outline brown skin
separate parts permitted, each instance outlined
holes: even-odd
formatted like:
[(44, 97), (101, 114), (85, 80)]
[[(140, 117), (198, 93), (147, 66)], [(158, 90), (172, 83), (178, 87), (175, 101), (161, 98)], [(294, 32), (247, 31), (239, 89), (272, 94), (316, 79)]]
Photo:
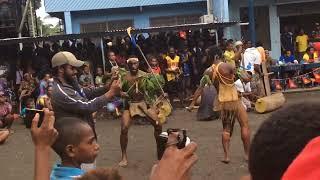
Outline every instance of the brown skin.
[(81, 133), (82, 137), (80, 143), (78, 144), (71, 144), (66, 146), (65, 149), (65, 153), (66, 157), (62, 158), (62, 166), (69, 167), (75, 167), (80, 168), (82, 163), (93, 163), (95, 160), (99, 152), (100, 147), (96, 140), (94, 133), (91, 127), (87, 124), (81, 124), (78, 128)]
[[(191, 169), (198, 159), (198, 157), (195, 153), (198, 145), (192, 142), (189, 145), (182, 149), (179, 149), (174, 145), (167, 147), (162, 158), (159, 163), (152, 168), (152, 172), (150, 178), (150, 180), (190, 180), (191, 178)], [(168, 137), (168, 142), (172, 142), (176, 141), (177, 136), (173, 134)]]
[(32, 140), (34, 144), (35, 148), (35, 165), (34, 180), (48, 180), (50, 179), (50, 175), (51, 167), (49, 161), (50, 163), (51, 149), (51, 145), (54, 143), (58, 136), (58, 132), (57, 131), (54, 127), (55, 118), (53, 112), (48, 110), (49, 109), (44, 109), (44, 118), (42, 123), (40, 127), (38, 127), (39, 115), (40, 114), (36, 114), (36, 115), (32, 122), (31, 131)]
[[(76, 68), (71, 66), (72, 65), (66, 65), (64, 66), (60, 66), (58, 69), (58, 76), (57, 76), (59, 80), (63, 83), (65, 83), (72, 84), (72, 83), (76, 77), (77, 70)], [(113, 80), (111, 84), (107, 84), (106, 87), (110, 90), (104, 94), (107, 98), (107, 99), (112, 99), (114, 95), (116, 95), (120, 93), (120, 81), (118, 80)]]
[[(243, 106), (239, 106), (237, 118), (241, 128), (241, 136), (245, 153), (245, 159), (248, 160), (248, 157), (250, 145), (250, 131), (248, 121), (248, 115), (244, 107)], [(227, 129), (223, 129), (222, 136), (222, 143), (224, 151), (224, 159), (221, 161), (225, 163), (230, 163), (229, 151), (231, 137), (229, 131), (228, 133)], [(231, 65), (224, 63), (222, 64), (221, 64), (219, 68), (219, 72), (224, 76), (231, 79), (234, 79), (235, 75), (234, 74), (234, 69)], [(233, 81), (228, 81), (228, 80), (225, 82), (229, 83), (233, 83)]]
[(45, 106), (45, 108), (48, 108), (51, 112), (53, 110), (51, 102), (52, 90), (54, 89), (51, 87), (50, 86), (47, 90), (47, 94), (48, 98), (45, 98), (44, 102)]
[[(15, 119), (17, 119), (20, 117), (16, 114), (11, 113), (13, 112), (8, 112), (10, 113), (6, 115), (2, 121), (0, 121), (0, 128), (5, 128), (9, 130), (10, 130), (13, 123)], [(6, 97), (4, 96), (0, 96), (0, 106), (4, 105), (4, 104), (6, 101)]]
[[(122, 115), (121, 124), (121, 128), (120, 143), (121, 147), (122, 157), (121, 161), (119, 162), (119, 166), (124, 167), (126, 167), (128, 164), (127, 151), (126, 153), (128, 141), (128, 133), (131, 123), (134, 118), (130, 116), (130, 112), (129, 110), (125, 110)], [(146, 119), (151, 123), (154, 128), (154, 135), (158, 148), (158, 136), (161, 134), (162, 130), (162, 126), (157, 123), (157, 116), (152, 109), (147, 110), (143, 109), (142, 110), (146, 113), (147, 117)], [(137, 75), (139, 70), (139, 62), (129, 62), (128, 65), (129, 69), (129, 73), (125, 77), (127, 81), (128, 81), (130, 86), (134, 84), (138, 79)], [(135, 93), (137, 94), (131, 95), (132, 101), (139, 102), (144, 101), (144, 95), (140, 93)]]

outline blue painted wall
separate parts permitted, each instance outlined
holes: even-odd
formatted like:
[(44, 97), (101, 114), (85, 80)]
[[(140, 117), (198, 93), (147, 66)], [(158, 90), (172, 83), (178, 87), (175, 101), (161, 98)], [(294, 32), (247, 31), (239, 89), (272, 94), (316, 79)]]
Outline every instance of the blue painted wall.
[(135, 28), (145, 28), (150, 26), (149, 18), (155, 17), (168, 16), (182, 15), (193, 14), (206, 14), (206, 3), (186, 3), (184, 4), (178, 4), (172, 5), (158, 6), (142, 7), (142, 10), (139, 8), (114, 9), (108, 10), (92, 11), (88, 12), (90, 11), (71, 12), (72, 20), (72, 33), (80, 33), (80, 24), (103, 22), (116, 20), (133, 19)]

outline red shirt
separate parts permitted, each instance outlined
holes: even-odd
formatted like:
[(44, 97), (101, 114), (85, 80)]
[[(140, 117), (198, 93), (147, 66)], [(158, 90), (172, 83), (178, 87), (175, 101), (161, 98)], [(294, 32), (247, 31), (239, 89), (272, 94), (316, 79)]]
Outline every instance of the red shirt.
[(161, 74), (161, 70), (160, 67), (152, 67), (152, 71), (155, 75), (156, 74), (160, 75)]

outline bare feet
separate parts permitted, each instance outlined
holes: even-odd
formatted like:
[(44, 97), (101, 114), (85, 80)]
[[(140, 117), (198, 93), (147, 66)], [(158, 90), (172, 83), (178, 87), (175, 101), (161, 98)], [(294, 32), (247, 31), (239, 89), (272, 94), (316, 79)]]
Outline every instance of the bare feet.
[(229, 164), (230, 163), (230, 159), (227, 157), (226, 157), (222, 160), (220, 161), (224, 163), (226, 164)]
[(124, 160), (120, 161), (118, 165), (121, 167), (123, 167), (123, 168), (128, 166), (128, 163), (127, 159), (122, 159)]

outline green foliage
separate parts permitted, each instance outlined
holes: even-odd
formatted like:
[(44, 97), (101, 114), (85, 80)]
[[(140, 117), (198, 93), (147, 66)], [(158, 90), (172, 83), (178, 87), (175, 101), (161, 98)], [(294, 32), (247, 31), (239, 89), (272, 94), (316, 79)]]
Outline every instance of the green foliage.
[(48, 36), (61, 34), (60, 30), (60, 26), (58, 25), (54, 26), (51, 24), (43, 24), (43, 21), (39, 18), (41, 17), (37, 17), (38, 29), (39, 33), (40, 33), (42, 29), (42, 36)]
[(206, 85), (211, 85), (212, 83), (212, 82), (209, 76), (208, 75), (204, 75), (200, 81), (200, 87), (204, 87)]

